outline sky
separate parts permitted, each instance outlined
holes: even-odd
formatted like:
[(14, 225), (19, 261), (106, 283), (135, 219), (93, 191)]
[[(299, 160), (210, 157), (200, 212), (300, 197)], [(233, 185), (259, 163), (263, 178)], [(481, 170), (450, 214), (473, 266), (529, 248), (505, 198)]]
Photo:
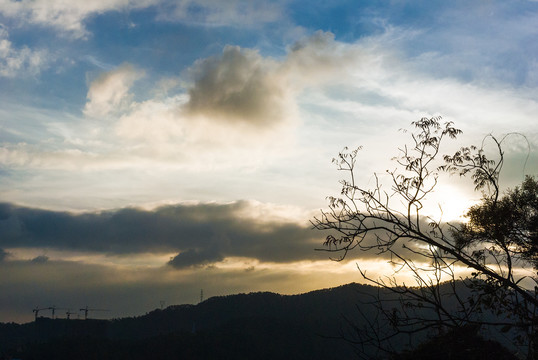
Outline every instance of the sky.
[[(325, 235), (313, 229), (309, 221), (328, 205), (327, 196), (339, 195), (342, 175), (330, 161), (345, 147), (362, 147), (357, 162), (357, 181), (366, 187), (374, 185), (373, 177), (397, 166), (391, 160), (410, 139), (411, 122), (439, 115), (464, 132), (442, 149), (448, 153), (462, 146), (481, 144), (485, 136), (507, 137), (503, 144), (506, 162), (501, 178), (503, 189), (514, 187), (526, 176), (538, 173), (538, 1), (326, 1), (108, 0), (86, 1), (40, 0), (0, 0), (0, 295), (0, 322), (33, 320), (32, 309), (52, 307), (74, 311), (85, 307), (110, 310), (89, 315), (102, 318), (139, 315), (158, 307), (199, 301), (202, 288), (205, 297), (260, 290), (294, 294), (361, 280), (356, 264), (381, 277), (393, 271), (386, 261), (367, 254), (352, 253), (345, 262), (333, 262), (320, 248)], [(459, 219), (467, 207), (480, 200), (470, 181), (444, 175), (424, 212), (440, 217), (439, 204), (446, 220)]]

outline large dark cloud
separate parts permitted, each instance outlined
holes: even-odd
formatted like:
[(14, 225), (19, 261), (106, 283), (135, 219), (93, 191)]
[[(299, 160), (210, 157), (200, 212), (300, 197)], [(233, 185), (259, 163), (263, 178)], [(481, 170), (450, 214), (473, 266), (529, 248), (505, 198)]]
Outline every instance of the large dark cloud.
[[(228, 257), (245, 257), (257, 259), (261, 261), (282, 263), (296, 261), (326, 259), (332, 256), (337, 258), (342, 253), (330, 254), (313, 250), (322, 247), (323, 239), (329, 233), (313, 230), (309, 225), (306, 218), (303, 224), (271, 218), (271, 210), (267, 206), (267, 218), (263, 219), (248, 213), (255, 213), (254, 204), (244, 201), (225, 204), (210, 203), (202, 204), (183, 204), (164, 206), (151, 210), (128, 208), (110, 211), (78, 214), (22, 207), (5, 203), (0, 205), (0, 249), (21, 248), (40, 248), (119, 255), (174, 252), (178, 254), (168, 262), (174, 268), (182, 268), (213, 263)], [(357, 251), (347, 257), (389, 259), (388, 254), (380, 255), (375, 250), (368, 253)], [(366, 243), (376, 244), (373, 235)], [(0, 260), (6, 257), (7, 252), (0, 252)], [(42, 262), (48, 259), (39, 257), (34, 262)], [(410, 253), (411, 258), (422, 259)]]
[(7, 249), (24, 247), (43, 248), (112, 254), (123, 254), (153, 252), (179, 252), (169, 264), (178, 268), (217, 261), (230, 256), (241, 256), (255, 258), (264, 261), (284, 262), (324, 257), (312, 250), (321, 242), (322, 234), (310, 229), (307, 223), (283, 222), (244, 216), (251, 204), (247, 202), (237, 202), (228, 204), (203, 204), (163, 206), (150, 211), (133, 208), (128, 208), (111, 211), (78, 214), (21, 207), (10, 204), (0, 204), (0, 247)]

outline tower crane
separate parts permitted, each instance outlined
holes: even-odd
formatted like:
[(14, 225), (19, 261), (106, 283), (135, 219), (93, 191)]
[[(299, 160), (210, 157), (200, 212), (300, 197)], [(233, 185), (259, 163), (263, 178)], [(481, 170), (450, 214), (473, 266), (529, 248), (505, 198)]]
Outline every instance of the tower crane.
[(68, 311), (66, 313), (66, 319), (69, 320), (71, 315), (75, 315), (75, 314), (79, 315), (79, 314), (75, 312), (71, 312), (69, 308)]
[(52, 306), (46, 309), (48, 309), (52, 311), (52, 319), (55, 319), (55, 311), (58, 310), (70, 310), (68, 309), (62, 308), (58, 308), (54, 305)]
[(82, 308), (78, 311), (84, 311), (84, 319), (87, 320), (88, 316), (88, 312), (91, 311), (110, 311), (107, 309), (92, 309), (87, 306), (84, 308)]
[(35, 320), (37, 321), (39, 311), (43, 310), (47, 310), (51, 308), (42, 308), (37, 307), (31, 311), (35, 313)]

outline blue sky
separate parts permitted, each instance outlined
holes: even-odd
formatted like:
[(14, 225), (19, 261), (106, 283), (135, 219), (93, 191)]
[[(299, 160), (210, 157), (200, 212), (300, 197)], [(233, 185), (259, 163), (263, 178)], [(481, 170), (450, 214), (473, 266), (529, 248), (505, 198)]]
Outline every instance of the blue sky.
[[(94, 307), (115, 309), (114, 316), (138, 314), (165, 301), (170, 303), (195, 302), (201, 287), (209, 295), (261, 290), (293, 293), (360, 280), (353, 263), (333, 263), (315, 250), (324, 236), (309, 230), (308, 220), (326, 205), (326, 196), (337, 194), (339, 174), (330, 161), (345, 146), (364, 146), (358, 177), (362, 183), (370, 184), (372, 176), (394, 166), (390, 159), (407, 137), (398, 130), (421, 118), (441, 115), (465, 132), (446, 148), (447, 152), (471, 143), (479, 144), (486, 134), (522, 133), (505, 141), (508, 163), (502, 178), (503, 187), (514, 187), (527, 174), (537, 173), (538, 1), (288, 1), (138, 0), (60, 1), (52, 0), (20, 1), (0, 0), (0, 193), (4, 203), (0, 223), (0, 291), (14, 295), (0, 301), (0, 321), (29, 321), (34, 306)], [(472, 184), (446, 177), (428, 209), (434, 217), (438, 202), (452, 219), (481, 196), (472, 192)], [(121, 305), (123, 297), (131, 299), (128, 306)]]

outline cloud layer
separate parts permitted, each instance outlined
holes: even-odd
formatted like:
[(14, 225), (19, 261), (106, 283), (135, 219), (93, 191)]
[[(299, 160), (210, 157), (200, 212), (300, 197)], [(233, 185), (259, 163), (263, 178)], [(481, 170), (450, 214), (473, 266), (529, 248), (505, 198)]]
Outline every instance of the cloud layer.
[[(202, 57), (174, 78), (155, 79), (154, 70), (124, 63), (98, 75), (88, 85), (86, 100), (79, 109), (84, 116), (49, 112), (36, 108), (24, 112), (6, 111), (5, 124), (14, 140), (5, 140), (0, 147), (0, 162), (14, 171), (53, 171), (72, 179), (71, 193), (77, 192), (76, 186), (92, 186), (105, 178), (117, 184), (111, 196), (99, 190), (98, 197), (115, 196), (132, 187), (133, 192), (124, 196), (129, 199), (142, 196), (143, 184), (167, 182), (177, 198), (192, 198), (182, 188), (190, 187), (193, 182), (221, 188), (221, 194), (230, 194), (241, 186), (247, 193), (238, 197), (269, 202), (282, 202), (298, 194), (318, 194), (319, 200), (331, 192), (327, 187), (330, 169), (323, 165), (344, 146), (363, 145), (368, 154), (363, 165), (365, 181), (374, 171), (383, 171), (392, 165), (387, 162), (396, 150), (391, 138), (401, 128), (422, 117), (439, 114), (463, 129), (466, 138), (456, 146), (479, 142), (485, 133), (493, 131), (498, 134), (514, 131), (525, 132), (533, 148), (537, 146), (533, 125), (538, 107), (532, 88), (518, 88), (465, 82), (453, 77), (436, 77), (427, 71), (419, 72), (424, 57), (409, 58), (394, 42), (410, 43), (417, 34), (410, 30), (387, 27), (382, 33), (349, 43), (336, 40), (333, 33), (318, 31), (289, 45), (280, 56), (269, 56), (256, 49), (237, 46), (225, 46), (214, 55)], [(266, 190), (266, 198), (259, 198), (257, 184), (289, 174), (288, 193), (277, 199)], [(214, 171), (229, 171), (219, 186), (213, 184)], [(32, 203), (39, 196), (26, 190), (20, 192), (27, 203)], [(236, 199), (225, 195), (218, 198), (207, 196), (202, 201), (228, 201)], [(49, 204), (60, 198), (50, 191), (39, 198), (50, 197)], [(449, 59), (435, 55), (434, 61), (442, 67)], [(527, 156), (526, 149), (516, 149), (515, 158)], [(528, 172), (534, 171), (532, 159), (537, 155), (531, 153)], [(55, 188), (55, 194), (66, 191), (63, 183)], [(34, 183), (32, 189), (42, 189), (48, 186)], [(304, 188), (291, 190), (294, 184), (305, 184)], [(156, 195), (148, 195), (149, 201), (159, 201)], [(512, 186), (519, 180), (519, 176), (506, 184)], [(131, 200), (118, 206), (140, 203)], [(379, 147), (393, 151), (376, 151)], [(55, 177), (42, 177), (45, 182)], [(9, 197), (6, 201), (21, 201)]]
[(142, 9), (156, 8), (157, 14), (156, 19), (195, 24), (211, 24), (211, 26), (228, 26), (240, 23), (256, 26), (261, 23), (274, 22), (282, 17), (282, 9), (278, 2), (267, 3), (263, 1), (228, 1), (224, 3), (210, 0), (185, 0), (179, 1), (157, 0), (98, 0), (89, 2), (53, 0), (0, 0), (0, 14), (16, 19), (22, 23), (28, 23), (53, 28), (59, 33), (76, 39), (88, 37), (90, 34), (86, 27), (87, 20), (93, 16), (109, 12), (125, 12)]
[[(287, 262), (320, 258), (314, 254), (314, 249), (320, 242), (320, 234), (314, 232), (305, 224), (262, 217), (256, 218), (244, 216), (254, 209), (249, 202), (237, 202), (229, 204), (204, 204), (164, 206), (151, 211), (132, 208), (96, 213), (87, 213), (77, 214), (19, 207), (5, 203), (1, 205), (0, 236), (0, 247), (7, 249), (12, 248), (45, 248), (58, 250), (115, 255), (143, 253), (179, 253), (169, 262), (173, 267), (180, 268), (217, 262), (227, 257), (243, 257), (272, 262)], [(45, 259), (40, 257), (33, 260), (38, 262)]]

